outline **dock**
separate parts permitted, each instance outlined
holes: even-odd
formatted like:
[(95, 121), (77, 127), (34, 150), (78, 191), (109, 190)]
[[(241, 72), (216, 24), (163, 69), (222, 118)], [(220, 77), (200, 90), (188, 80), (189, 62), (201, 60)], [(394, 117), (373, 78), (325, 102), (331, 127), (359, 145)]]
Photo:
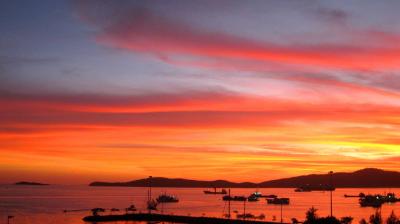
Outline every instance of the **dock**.
[(88, 222), (92, 222), (96, 223), (100, 222), (119, 221), (152, 221), (167, 222), (176, 223), (199, 224), (205, 224), (203, 223), (212, 224), (276, 224), (282, 222), (273, 222), (252, 220), (234, 219), (207, 217), (186, 216), (178, 215), (168, 215), (160, 214), (138, 213), (134, 213), (132, 214), (108, 215), (87, 216), (83, 218), (83, 221)]

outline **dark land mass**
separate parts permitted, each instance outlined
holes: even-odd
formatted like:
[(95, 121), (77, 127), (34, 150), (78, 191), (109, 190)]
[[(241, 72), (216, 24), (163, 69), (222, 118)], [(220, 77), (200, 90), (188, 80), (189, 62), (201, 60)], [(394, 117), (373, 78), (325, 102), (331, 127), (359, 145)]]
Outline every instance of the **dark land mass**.
[(23, 181), (15, 183), (15, 185), (27, 185), (42, 186), (46, 186), (50, 184), (39, 183), (37, 182), (32, 182)]
[[(323, 185), (328, 185), (330, 176), (329, 174), (313, 174), (267, 181), (259, 183), (244, 182), (238, 183), (223, 180), (207, 181), (202, 181), (176, 178), (178, 179), (174, 179), (159, 177), (153, 177), (150, 184), (154, 187), (171, 187), (194, 188), (209, 188), (213, 187), (222, 188), (293, 188), (305, 186), (317, 187)], [(388, 171), (372, 168), (368, 168), (348, 173), (341, 172), (332, 174), (333, 186), (337, 188), (383, 188), (400, 187), (400, 172), (392, 171)], [(149, 187), (149, 178), (125, 182), (93, 182), (88, 186), (113, 186), (136, 187)]]
[(198, 224), (209, 223), (218, 224), (275, 224), (279, 222), (258, 221), (254, 220), (232, 219), (219, 218), (209, 217), (198, 217), (192, 216), (172, 215), (158, 214), (138, 213), (135, 214), (111, 215), (105, 215), (89, 216), (82, 218), (86, 222), (90, 222), (95, 223), (99, 222), (122, 221), (140, 221), (163, 222), (179, 223)]

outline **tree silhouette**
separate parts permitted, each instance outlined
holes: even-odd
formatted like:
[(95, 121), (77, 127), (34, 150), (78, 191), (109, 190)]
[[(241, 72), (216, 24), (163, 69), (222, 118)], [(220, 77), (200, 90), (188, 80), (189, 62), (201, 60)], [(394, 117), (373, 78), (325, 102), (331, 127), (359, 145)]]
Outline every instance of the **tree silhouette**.
[(370, 224), (382, 224), (382, 219), (381, 214), (378, 210), (374, 213), (376, 214), (371, 215), (369, 220)]
[(393, 210), (392, 211), (389, 217), (388, 218), (387, 217), (386, 224), (400, 224), (400, 220), (395, 214)]

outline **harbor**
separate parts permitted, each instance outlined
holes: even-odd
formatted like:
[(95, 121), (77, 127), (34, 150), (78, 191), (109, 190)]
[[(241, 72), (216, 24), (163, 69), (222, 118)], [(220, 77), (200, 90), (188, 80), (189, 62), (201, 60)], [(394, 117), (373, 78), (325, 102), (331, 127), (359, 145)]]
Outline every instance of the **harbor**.
[[(147, 213), (146, 202), (146, 188), (112, 187), (95, 188), (84, 186), (59, 186), (37, 187), (25, 186), (16, 188), (0, 188), (0, 193), (8, 197), (0, 197), (3, 204), (15, 205), (15, 207), (6, 207), (0, 211), (4, 216), (11, 215), (10, 224), (42, 224), (46, 223), (69, 224), (85, 223), (82, 219), (93, 214), (89, 210), (97, 207), (106, 208), (106, 212), (99, 212), (99, 216), (122, 215), (126, 213), (125, 209), (135, 205), (136, 213)], [(181, 216), (223, 218), (228, 212), (228, 201), (222, 201), (222, 195), (207, 195), (202, 192), (205, 188), (153, 188), (152, 193), (155, 199), (166, 191), (168, 195), (176, 195), (179, 199), (179, 203), (164, 203), (158, 206), (158, 211), (152, 211), (152, 214), (177, 215)], [(305, 212), (312, 206), (317, 207), (319, 216), (326, 216), (330, 214), (329, 199), (329, 192), (294, 192), (294, 188), (259, 188), (259, 192), (265, 196), (274, 194), (279, 197), (285, 197), (290, 198), (290, 204), (282, 206), (282, 212), (283, 222), (290, 223), (293, 217), (302, 222), (305, 218)], [(359, 198), (345, 198), (343, 194), (357, 195), (361, 192), (368, 194), (381, 194), (385, 192), (393, 192), (400, 197), (400, 188), (338, 188), (333, 193), (333, 214), (337, 217), (350, 216), (354, 217), (353, 224), (357, 223), (362, 218), (368, 218), (377, 208), (369, 207), (361, 207), (358, 202)], [(265, 215), (265, 219), (256, 221), (280, 223), (281, 205), (267, 204), (266, 198), (259, 198), (258, 202), (246, 202), (246, 214)], [(242, 220), (241, 215), (243, 214), (244, 202), (238, 201), (231, 201), (231, 219), (237, 219)], [(379, 209), (384, 217), (388, 217), (393, 209), (396, 214), (400, 214), (400, 202), (395, 203), (384, 203)], [(238, 188), (230, 190), (232, 195), (251, 195), (257, 189)], [(113, 221), (112, 224), (126, 224), (126, 221)], [(142, 224), (144, 221), (128, 221), (132, 224)], [(17, 207), (19, 212), (14, 212)], [(131, 215), (134, 211), (128, 211)], [(114, 208), (120, 209), (117, 212)], [(250, 217), (245, 220), (252, 220)], [(30, 192), (26, 193), (28, 188)]]

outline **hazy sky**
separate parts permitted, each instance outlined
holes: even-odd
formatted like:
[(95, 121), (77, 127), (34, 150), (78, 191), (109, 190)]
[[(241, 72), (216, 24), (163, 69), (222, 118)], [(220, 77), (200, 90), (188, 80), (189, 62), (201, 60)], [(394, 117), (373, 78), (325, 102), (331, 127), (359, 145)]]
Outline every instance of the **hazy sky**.
[(400, 167), (400, 1), (263, 1), (213, 1), (160, 0), (156, 1), (13, 1), (0, 2), (0, 183), (27, 180), (55, 183), (86, 183), (93, 180), (127, 180), (145, 177), (149, 175), (198, 179), (226, 179), (236, 181), (258, 181), (301, 174), (350, 171), (366, 167), (374, 167), (394, 170)]

